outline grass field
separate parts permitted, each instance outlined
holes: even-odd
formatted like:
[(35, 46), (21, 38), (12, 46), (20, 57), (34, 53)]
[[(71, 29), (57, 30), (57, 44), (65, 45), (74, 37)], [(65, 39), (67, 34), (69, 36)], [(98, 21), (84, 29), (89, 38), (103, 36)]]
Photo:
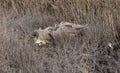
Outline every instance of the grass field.
[[(120, 1), (118, 0), (0, 0), (0, 73), (120, 73), (120, 52), (119, 48), (120, 34)], [(89, 28), (86, 32), (86, 34), (77, 38), (73, 38), (73, 40), (68, 40), (60, 39), (60, 41), (65, 41), (62, 43), (58, 43), (60, 44), (55, 47), (57, 48), (51, 47), (40, 47), (33, 45), (33, 42), (28, 40), (29, 38), (30, 40), (29, 34), (40, 27), (45, 28), (49, 26), (55, 26), (53, 25), (58, 24), (63, 21), (71, 22), (77, 24), (84, 25), (88, 24)], [(109, 42), (110, 43), (114, 44), (113, 48), (108, 47)]]

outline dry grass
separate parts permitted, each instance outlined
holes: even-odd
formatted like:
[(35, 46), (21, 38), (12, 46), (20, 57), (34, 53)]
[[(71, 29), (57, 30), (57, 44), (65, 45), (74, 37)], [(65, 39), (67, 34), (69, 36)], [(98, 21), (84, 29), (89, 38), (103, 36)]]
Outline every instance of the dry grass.
[[(0, 73), (120, 73), (120, 54), (118, 45), (115, 49), (108, 48), (108, 44), (109, 42), (116, 43), (120, 41), (119, 38), (120, 35), (118, 34), (120, 22), (120, 1), (118, 0), (0, 0)], [(89, 26), (88, 32), (87, 30), (85, 35), (81, 37), (80, 35), (78, 38), (72, 38), (75, 40), (67, 40), (61, 39), (61, 41), (63, 40), (64, 42), (59, 44), (56, 48), (52, 47), (48, 48), (50, 47), (45, 48), (45, 47), (40, 48), (31, 44), (33, 43), (25, 39), (27, 39), (29, 34), (34, 30), (39, 28), (40, 27), (44, 28), (48, 26), (53, 26), (62, 21), (66, 21), (76, 23), (83, 25), (88, 24)]]

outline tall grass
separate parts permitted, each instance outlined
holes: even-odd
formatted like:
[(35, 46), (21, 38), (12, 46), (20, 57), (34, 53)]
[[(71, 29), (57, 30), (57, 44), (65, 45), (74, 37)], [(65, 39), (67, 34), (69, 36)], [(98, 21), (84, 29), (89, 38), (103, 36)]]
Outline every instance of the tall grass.
[[(120, 17), (120, 10), (119, 6), (120, 2), (119, 0), (0, 0), (0, 72), (3, 73), (119, 73), (120, 65), (120, 60), (119, 49), (117, 46), (117, 50), (112, 49), (108, 47), (108, 43), (112, 42), (113, 43), (117, 41), (119, 41), (119, 29)], [(85, 35), (84, 36), (80, 36), (71, 40), (66, 40), (60, 39), (64, 41), (63, 43), (59, 43), (59, 39), (58, 41), (59, 45), (55, 47), (57, 48), (51, 47), (46, 47), (48, 48), (42, 47), (42, 48), (32, 45), (34, 44), (30, 41), (26, 40), (33, 30), (37, 29), (40, 27), (44, 28), (48, 26), (53, 26), (62, 21), (66, 21), (75, 23), (83, 25), (88, 24), (89, 28), (85, 31)]]

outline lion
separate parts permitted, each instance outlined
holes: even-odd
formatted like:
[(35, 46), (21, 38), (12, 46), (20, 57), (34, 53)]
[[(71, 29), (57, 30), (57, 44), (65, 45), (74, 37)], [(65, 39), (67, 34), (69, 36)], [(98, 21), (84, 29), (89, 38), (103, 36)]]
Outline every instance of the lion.
[(34, 40), (35, 44), (39, 44), (37, 45), (41, 46), (50, 44), (55, 45), (55, 42), (56, 38), (62, 38), (60, 39), (65, 38), (67, 39), (71, 37), (72, 38), (76, 36), (80, 31), (86, 27), (86, 25), (80, 25), (67, 22), (61, 22), (58, 26), (52, 27), (50, 27), (50, 26), (44, 29), (39, 28), (39, 29), (34, 31), (33, 36), (34, 36)]

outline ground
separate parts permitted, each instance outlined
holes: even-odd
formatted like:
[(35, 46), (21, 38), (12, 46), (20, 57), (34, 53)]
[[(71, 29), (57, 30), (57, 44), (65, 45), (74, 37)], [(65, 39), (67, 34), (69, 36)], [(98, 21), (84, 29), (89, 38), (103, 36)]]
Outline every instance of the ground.
[[(118, 0), (0, 0), (0, 73), (120, 73), (120, 60), (119, 41), (120, 37), (118, 33), (120, 33), (119, 31), (120, 19), (120, 1)], [(39, 47), (34, 45), (32, 40), (28, 40), (30, 39), (29, 34), (30, 34), (36, 29), (43, 28), (43, 29), (49, 26), (55, 26), (53, 25), (58, 24), (63, 21), (71, 22), (73, 23), (83, 25), (87, 24), (90, 26), (89, 27), (88, 31), (85, 36), (81, 35), (77, 38), (73, 38), (73, 40), (58, 39), (63, 43), (57, 43), (60, 44), (55, 47)], [(114, 48), (109, 47), (109, 43), (113, 44), (118, 43), (118, 45), (113, 45)]]

